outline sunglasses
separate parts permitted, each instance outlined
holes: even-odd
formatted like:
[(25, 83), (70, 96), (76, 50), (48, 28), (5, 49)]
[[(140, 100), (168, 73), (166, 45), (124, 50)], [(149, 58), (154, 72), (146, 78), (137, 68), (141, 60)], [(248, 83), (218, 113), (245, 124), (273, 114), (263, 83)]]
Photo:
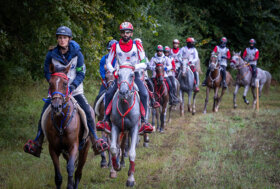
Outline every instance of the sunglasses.
[(157, 50), (157, 52), (163, 52), (163, 50)]
[(121, 34), (128, 34), (133, 33), (129, 30), (123, 30), (122, 29)]

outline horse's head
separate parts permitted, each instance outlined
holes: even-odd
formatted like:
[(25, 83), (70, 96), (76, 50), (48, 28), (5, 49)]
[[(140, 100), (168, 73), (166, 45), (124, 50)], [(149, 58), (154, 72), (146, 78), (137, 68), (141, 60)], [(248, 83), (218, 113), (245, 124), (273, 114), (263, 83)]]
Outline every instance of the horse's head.
[(63, 103), (64, 105), (67, 101), (67, 100), (69, 89), (68, 85), (69, 79), (67, 76), (67, 74), (70, 68), (71, 64), (68, 65), (63, 71), (57, 72), (56, 71), (53, 64), (50, 65), (51, 77), (49, 81), (49, 93), (51, 97), (51, 105), (52, 109), (57, 115), (61, 114), (63, 107)]
[(237, 68), (241, 66), (244, 65), (244, 62), (242, 58), (241, 57), (241, 52), (235, 53), (234, 51), (233, 54), (231, 61), (230, 66), (235, 69), (239, 69)]
[(211, 72), (218, 68), (219, 67), (218, 58), (217, 54), (216, 53), (212, 53), (210, 58), (209, 67), (211, 71)]
[(107, 87), (108, 87), (114, 82), (115, 78), (113, 74), (111, 72), (107, 71), (105, 75), (106, 83), (107, 83)]
[(158, 85), (162, 85), (164, 80), (164, 68), (163, 64), (156, 64), (156, 75), (157, 83)]
[(120, 99), (128, 99), (133, 93), (134, 78), (135, 78), (134, 70), (134, 66), (128, 65), (122, 65), (119, 70), (118, 73), (118, 85), (120, 97)]

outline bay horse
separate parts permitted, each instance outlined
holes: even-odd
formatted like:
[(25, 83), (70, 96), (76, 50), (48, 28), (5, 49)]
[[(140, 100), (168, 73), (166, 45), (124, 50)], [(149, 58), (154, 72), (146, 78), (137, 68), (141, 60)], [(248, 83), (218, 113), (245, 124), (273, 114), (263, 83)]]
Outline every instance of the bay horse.
[[(105, 107), (104, 102), (104, 97), (107, 90), (114, 82), (115, 78), (114, 75), (107, 71), (105, 75), (106, 85), (102, 83), (104, 86), (106, 90), (101, 91), (96, 98), (94, 103), (93, 108), (97, 117), (98, 121), (99, 121), (103, 120), (104, 116)], [(101, 152), (101, 160), (100, 164), (101, 168), (106, 168), (111, 166), (111, 155), (109, 152), (109, 148), (108, 150), (108, 164), (107, 161), (106, 156), (106, 152)], [(102, 139), (108, 143), (110, 146), (110, 137), (104, 132), (102, 132)]]
[[(62, 177), (60, 169), (59, 158), (60, 154), (62, 153), (67, 162), (68, 181), (67, 188), (71, 189), (74, 188), (78, 188), (78, 185), (82, 176), (82, 170), (87, 158), (88, 151), (90, 146), (89, 139), (87, 138), (84, 146), (79, 152), (79, 142), (82, 138), (83, 134), (83, 130), (81, 119), (77, 109), (77, 105), (71, 100), (68, 91), (68, 80), (67, 74), (71, 66), (71, 63), (66, 67), (65, 71), (59, 72), (55, 72), (54, 65), (52, 64), (50, 65), (51, 77), (49, 83), (49, 91), (51, 95), (51, 110), (47, 116), (44, 122), (44, 131), (47, 138), (49, 142), (49, 152), (52, 159), (55, 171), (55, 183), (57, 188), (61, 188), (62, 181)], [(78, 154), (78, 163), (76, 171), (75, 170), (75, 162), (77, 158)], [(75, 181), (74, 183), (73, 178), (74, 170), (75, 172)]]
[[(187, 93), (188, 95), (188, 112), (192, 112), (192, 114), (193, 116), (196, 112), (196, 98), (197, 92), (194, 91), (195, 85), (194, 81), (195, 81), (194, 75), (192, 71), (187, 63), (184, 63), (178, 75), (178, 79), (180, 86), (180, 97), (181, 101), (180, 106), (180, 116), (184, 116), (184, 93)], [(193, 103), (191, 107), (192, 96), (193, 98)]]
[[(226, 88), (222, 87), (222, 91), (220, 97), (218, 93), (221, 86), (222, 78), (220, 69), (220, 65), (218, 61), (218, 57), (216, 53), (212, 53), (211, 55), (209, 69), (210, 67), (210, 72), (207, 78), (206, 79), (206, 97), (205, 102), (204, 109), (203, 113), (206, 114), (207, 108), (207, 104), (208, 102), (210, 89), (214, 89), (214, 97), (213, 108), (213, 112), (218, 112), (219, 106), (221, 102), (223, 96), (226, 90)], [(232, 80), (232, 77), (228, 71), (226, 73), (226, 82), (228, 86), (229, 86)]]
[[(234, 52), (232, 58), (230, 66), (233, 68), (238, 70), (237, 74), (235, 92), (234, 90), (233, 96), (233, 100), (234, 108), (237, 108), (236, 97), (238, 91), (240, 87), (244, 87), (243, 99), (246, 104), (249, 105), (249, 102), (246, 97), (248, 91), (251, 85), (251, 89), (253, 96), (253, 108), (255, 108), (256, 102), (256, 98), (255, 85), (252, 85), (251, 81), (252, 79), (252, 73), (250, 70), (250, 65), (241, 58), (241, 52), (237, 53)], [(269, 88), (271, 81), (271, 74), (267, 71), (257, 68), (257, 75), (256, 80), (259, 81), (259, 96), (261, 96), (262, 90), (265, 84), (266, 84), (267, 88)]]
[(129, 155), (130, 165), (128, 173), (128, 178), (126, 184), (126, 186), (130, 187), (134, 186), (135, 182), (134, 174), (135, 170), (136, 146), (138, 137), (138, 133), (140, 122), (141, 113), (140, 112), (140, 99), (134, 87), (134, 80), (135, 76), (134, 71), (134, 66), (129, 65), (120, 65), (118, 72), (118, 91), (115, 95), (112, 102), (111, 120), (112, 124), (111, 137), (111, 144), (110, 151), (112, 154), (112, 162), (114, 170), (119, 171), (121, 170), (121, 165), (119, 161), (119, 157), (124, 150), (124, 145), (122, 145), (120, 150), (120, 144), (126, 139), (121, 136), (126, 136), (125, 133), (129, 134), (131, 140), (129, 150)]
[[(168, 89), (165, 83), (164, 76), (164, 68), (163, 64), (158, 63), (157, 65), (156, 63), (156, 77), (154, 80), (154, 87), (155, 92), (154, 93), (156, 101), (159, 102), (159, 103), (161, 107), (157, 109), (153, 109), (152, 120), (152, 125), (155, 126), (155, 118), (156, 116), (157, 124), (157, 131), (163, 133), (166, 125), (166, 117), (169, 100), (169, 96)], [(159, 120), (159, 113), (160, 115), (160, 123)]]

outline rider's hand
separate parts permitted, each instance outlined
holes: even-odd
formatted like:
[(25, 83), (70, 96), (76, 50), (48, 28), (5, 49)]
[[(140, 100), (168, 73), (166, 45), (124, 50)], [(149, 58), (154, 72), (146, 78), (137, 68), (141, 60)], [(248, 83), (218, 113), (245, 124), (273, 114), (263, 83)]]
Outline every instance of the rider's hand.
[(70, 93), (72, 93), (76, 88), (72, 83), (69, 87)]

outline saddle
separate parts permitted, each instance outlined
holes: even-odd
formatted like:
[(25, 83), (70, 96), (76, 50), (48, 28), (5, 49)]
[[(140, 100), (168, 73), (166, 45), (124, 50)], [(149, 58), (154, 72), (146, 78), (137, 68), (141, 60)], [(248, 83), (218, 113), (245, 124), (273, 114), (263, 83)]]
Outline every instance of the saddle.
[(100, 95), (97, 96), (95, 100), (94, 104), (93, 108), (94, 106), (94, 110), (97, 116), (101, 115), (100, 114), (99, 110), (101, 102), (102, 102), (105, 96), (106, 92), (106, 90), (105, 90), (101, 92)]
[[(89, 134), (89, 130), (87, 124), (87, 120), (86, 115), (83, 109), (82, 109), (74, 98), (74, 97), (71, 96), (70, 99), (73, 103), (74, 105), (77, 109), (81, 119), (82, 123), (81, 125), (84, 127), (82, 140), (86, 140), (86, 139)], [(45, 124), (47, 119), (50, 114), (51, 110), (51, 103), (46, 109), (43, 115), (42, 114), (41, 125), (42, 129), (45, 136), (46, 136), (46, 132), (45, 127), (46, 129), (46, 124)]]

